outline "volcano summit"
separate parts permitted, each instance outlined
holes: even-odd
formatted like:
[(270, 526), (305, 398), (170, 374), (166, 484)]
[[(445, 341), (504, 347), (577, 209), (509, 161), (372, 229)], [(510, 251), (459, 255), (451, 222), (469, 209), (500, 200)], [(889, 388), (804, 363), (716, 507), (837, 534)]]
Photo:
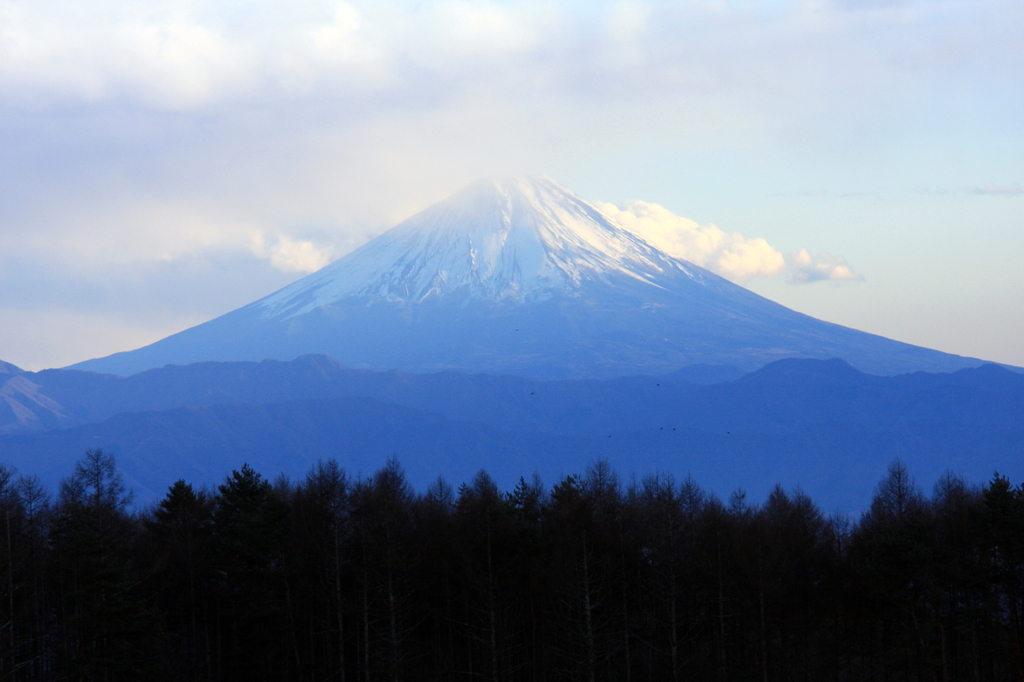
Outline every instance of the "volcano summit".
[(624, 375), (664, 373), (698, 363), (729, 365), (751, 370), (783, 357), (842, 358), (866, 373), (894, 374), (920, 370), (947, 371), (979, 365), (981, 361), (921, 348), (810, 318), (763, 298), (704, 269), (659, 250), (590, 204), (547, 178), (480, 182), (412, 217), (335, 262), (259, 301), (140, 349), (80, 363), (75, 368), (126, 375), (169, 364), (235, 360), (289, 359), (308, 353), (325, 353), (350, 366), (423, 372), (451, 370), (522, 375), (537, 378), (604, 378)]

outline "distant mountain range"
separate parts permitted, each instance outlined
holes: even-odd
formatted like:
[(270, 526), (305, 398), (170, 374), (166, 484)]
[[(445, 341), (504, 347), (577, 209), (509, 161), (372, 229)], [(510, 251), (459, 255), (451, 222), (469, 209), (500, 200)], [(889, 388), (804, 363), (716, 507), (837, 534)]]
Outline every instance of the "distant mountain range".
[(484, 467), (506, 488), (536, 471), (550, 482), (605, 457), (624, 477), (661, 471), (694, 478), (723, 496), (740, 485), (759, 498), (775, 482), (802, 487), (828, 507), (861, 508), (892, 457), (901, 457), (927, 483), (949, 468), (980, 482), (997, 470), (1019, 477), (1024, 471), (1024, 375), (977, 360), (917, 347), (817, 320), (780, 306), (695, 265), (668, 255), (550, 179), (481, 182), (411, 218), (320, 271), (248, 306), (140, 349), (81, 363), (69, 369), (28, 372), (0, 362), (0, 459), (53, 485), (89, 447), (112, 450), (141, 501), (157, 499), (177, 477), (210, 486), (246, 461), (267, 475), (301, 476), (317, 458), (335, 457), (354, 475), (371, 473), (395, 455), (418, 487), (441, 475), (459, 484)]
[(915, 371), (948, 371), (981, 365), (983, 361), (929, 350), (817, 320), (778, 305), (689, 262), (664, 253), (592, 205), (547, 178), (481, 182), (416, 215), (330, 265), (259, 301), (140, 349), (79, 363), (72, 368), (125, 375), (168, 365), (212, 361), (291, 359), (303, 354), (323, 353), (356, 368), (421, 372), (454, 371), (525, 376), (538, 379), (595, 378), (666, 373), (694, 364), (731, 365), (749, 372), (777, 359), (801, 357), (824, 359), (840, 357), (864, 372), (889, 375)]
[(127, 378), (72, 370), (10, 371), (0, 377), (4, 410), (0, 427), (0, 460), (54, 484), (88, 447), (111, 450), (142, 501), (158, 498), (177, 477), (211, 485), (246, 461), (267, 475), (301, 476), (317, 458), (335, 457), (352, 473), (370, 474), (393, 455), (406, 467), (412, 481), (421, 488), (441, 474), (457, 485), (484, 467), (505, 487), (537, 470), (550, 484), (561, 475), (583, 470), (594, 458), (607, 458), (625, 477), (661, 471), (694, 478), (723, 495), (743, 486), (757, 499), (775, 482), (802, 487), (828, 508), (860, 509), (891, 458), (900, 456), (926, 485), (948, 469), (982, 482), (998, 470), (1020, 479), (1024, 471), (1024, 375), (993, 365), (951, 372), (879, 376), (864, 374), (841, 360), (782, 360), (747, 374), (729, 367), (695, 367), (659, 377), (541, 381), (512, 376), (383, 372), (348, 368), (325, 356), (305, 356), (293, 361), (202, 363), (151, 370)]

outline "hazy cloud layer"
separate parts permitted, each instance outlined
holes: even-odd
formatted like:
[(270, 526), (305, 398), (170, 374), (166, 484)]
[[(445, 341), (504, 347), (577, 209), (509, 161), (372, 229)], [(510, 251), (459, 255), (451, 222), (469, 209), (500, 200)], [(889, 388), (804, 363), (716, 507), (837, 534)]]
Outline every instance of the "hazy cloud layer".
[[(1009, 215), (1021, 192), (1024, 6), (1017, 0), (671, 2), (550, 0), (223, 1), (219, 0), (0, 0), (0, 306), (4, 322), (39, 320), (37, 327), (117, 328), (118, 334), (100, 334), (110, 352), (158, 339), (170, 328), (228, 310), (346, 253), (400, 220), (483, 176), (548, 174), (588, 199), (644, 198), (702, 218), (692, 225), (655, 204), (630, 203), (653, 236), (736, 281), (858, 279), (846, 262), (819, 251), (842, 252), (878, 281), (864, 256), (817, 233), (818, 216), (806, 215), (769, 234), (755, 221), (762, 198), (830, 185), (846, 200), (869, 195), (874, 213), (861, 222), (882, 253), (890, 246), (884, 225), (906, 225), (900, 214), (876, 214), (894, 187), (955, 187), (978, 201), (999, 202)], [(0, 339), (0, 360), (32, 353), (34, 367), (46, 362), (26, 335), (8, 331)], [(962, 256), (953, 248), (941, 258), (905, 268), (908, 280), (945, 268)], [(63, 363), (97, 353), (74, 342), (73, 330), (52, 351)], [(931, 224), (912, 237), (922, 244), (938, 244)], [(748, 206), (726, 206), (720, 197), (740, 197)], [(690, 206), (707, 195), (701, 212)]]
[(1024, 195), (1024, 185), (1018, 185), (1016, 186), (995, 186), (971, 187), (968, 191), (973, 194), (984, 196), (989, 195), (1016, 196), (1020, 196)]
[(44, 0), (1, 0), (0, 5), (0, 85), (5, 105), (33, 111), (109, 105), (153, 111), (222, 112), (233, 107), (279, 107), (305, 102), (368, 102), (370, 110), (421, 106), (464, 94), (469, 87), (491, 86), (605, 99), (668, 92), (746, 91), (769, 100), (796, 97), (798, 106), (830, 107), (840, 100), (863, 111), (924, 73), (942, 73), (986, 62), (1006, 73), (1014, 64), (999, 64), (1000, 58), (1020, 59), (1023, 50), (1000, 40), (1013, 35), (1022, 10), (1013, 0), (876, 3), (814, 2), (707, 3), (599, 2), (585, 9), (569, 3), (534, 1), (443, 0), (435, 2), (343, 2), (301, 0), (285, 5), (267, 0), (242, 4), (209, 0), (96, 0), (86, 4)]

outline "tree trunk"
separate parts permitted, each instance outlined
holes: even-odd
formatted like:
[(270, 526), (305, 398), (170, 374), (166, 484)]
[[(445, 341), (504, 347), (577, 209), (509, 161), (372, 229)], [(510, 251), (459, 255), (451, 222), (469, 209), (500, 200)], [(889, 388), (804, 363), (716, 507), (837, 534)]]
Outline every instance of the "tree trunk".
[(334, 540), (334, 567), (335, 579), (334, 584), (337, 626), (338, 668), (339, 682), (345, 682), (345, 664), (344, 641), (343, 614), (341, 575), (340, 541), (337, 530), (335, 527)]
[(589, 571), (589, 554), (584, 540), (582, 565), (583, 571), (583, 587), (585, 626), (585, 637), (586, 657), (587, 677), (589, 682), (595, 682), (596, 674), (595, 636), (594, 638), (590, 580)]

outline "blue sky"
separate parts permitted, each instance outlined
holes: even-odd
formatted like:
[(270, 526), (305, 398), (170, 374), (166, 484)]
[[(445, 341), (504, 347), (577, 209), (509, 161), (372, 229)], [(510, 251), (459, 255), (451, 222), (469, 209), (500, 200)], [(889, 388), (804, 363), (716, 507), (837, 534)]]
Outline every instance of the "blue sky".
[[(755, 291), (815, 317), (941, 350), (1024, 366), (1024, 27), (1024, 6), (1017, 0), (750, 2), (298, 2), (177, 0), (68, 2), (0, 0), (0, 358), (33, 370), (134, 348), (254, 300), (345, 253), (407, 216), (482, 176), (540, 174), (554, 178), (586, 199), (627, 207), (646, 201), (672, 220), (742, 246), (757, 243), (776, 265), (733, 277)], [(853, 276), (834, 277), (839, 263)]]

